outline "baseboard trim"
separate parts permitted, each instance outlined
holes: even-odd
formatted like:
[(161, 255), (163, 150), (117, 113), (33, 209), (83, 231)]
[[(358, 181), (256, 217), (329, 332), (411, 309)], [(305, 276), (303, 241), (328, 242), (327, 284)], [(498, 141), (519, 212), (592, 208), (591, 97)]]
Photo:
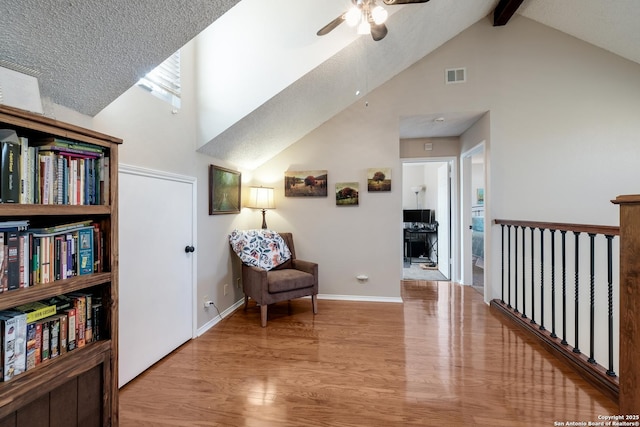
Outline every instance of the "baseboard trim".
[(217, 324), (222, 320), (231, 314), (240, 307), (244, 305), (244, 297), (234, 304), (214, 318), (212, 319), (201, 327), (197, 329), (197, 333), (196, 338), (200, 336), (206, 332), (211, 328)]
[(318, 294), (318, 299), (335, 300), (353, 301), (370, 302), (402, 303), (403, 303), (402, 297), (393, 297), (371, 296), (349, 295), (325, 294)]

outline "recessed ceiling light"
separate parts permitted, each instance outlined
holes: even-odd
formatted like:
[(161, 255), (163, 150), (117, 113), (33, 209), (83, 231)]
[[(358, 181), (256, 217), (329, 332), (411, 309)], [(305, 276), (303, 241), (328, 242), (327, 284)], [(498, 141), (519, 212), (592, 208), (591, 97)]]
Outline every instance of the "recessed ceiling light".
[(437, 117), (439, 118), (435, 118), (434, 121), (439, 123), (443, 123), (445, 120), (445, 118), (443, 117)]

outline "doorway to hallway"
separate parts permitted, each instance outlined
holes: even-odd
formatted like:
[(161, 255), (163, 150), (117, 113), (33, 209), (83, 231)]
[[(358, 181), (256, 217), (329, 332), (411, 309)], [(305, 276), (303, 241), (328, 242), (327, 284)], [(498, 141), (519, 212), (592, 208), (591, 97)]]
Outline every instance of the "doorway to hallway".
[(403, 280), (451, 280), (451, 171), (454, 159), (431, 158), (429, 159), (406, 159), (402, 161), (402, 198), (403, 220)]

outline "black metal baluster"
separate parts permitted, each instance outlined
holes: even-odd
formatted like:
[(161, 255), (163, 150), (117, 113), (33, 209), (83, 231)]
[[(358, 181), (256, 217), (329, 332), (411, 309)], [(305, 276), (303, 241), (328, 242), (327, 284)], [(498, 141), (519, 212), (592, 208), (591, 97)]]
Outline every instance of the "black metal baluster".
[(579, 348), (579, 238), (580, 232), (574, 231), (575, 239), (575, 304), (575, 344), (573, 350), (574, 353), (581, 353), (581, 350)]
[(518, 232), (519, 226), (514, 226), (515, 239), (514, 246), (514, 293), (515, 295), (514, 312), (518, 314)]
[(556, 321), (555, 298), (555, 231), (557, 230), (552, 229), (550, 230), (551, 234), (551, 292), (552, 300), (551, 298), (552, 322), (552, 331), (550, 335), (553, 338), (557, 338), (555, 330)]
[(531, 266), (531, 303), (532, 307), (531, 312), (531, 317), (530, 324), (536, 324), (535, 319), (535, 299), (534, 266), (534, 239), (535, 241), (534, 234), (535, 227), (530, 227), (531, 235), (531, 262), (530, 260)]
[(504, 229), (505, 225), (501, 223), (501, 262), (502, 278), (501, 276), (502, 284), (501, 303), (504, 304), (504, 293), (505, 295), (504, 288), (505, 287), (504, 272), (505, 268), (504, 267), (505, 260), (504, 259), (504, 240), (505, 238), (504, 233)]
[(540, 310), (541, 316), (539, 330), (546, 330), (544, 323), (544, 233), (545, 229), (540, 228), (540, 257), (541, 255), (540, 264), (541, 267), (540, 286), (541, 291), (540, 296), (540, 305), (541, 309)]
[(596, 363), (594, 356), (594, 349), (595, 343), (594, 343), (595, 302), (594, 300), (595, 296), (595, 238), (596, 234), (592, 233), (588, 233), (590, 240), (590, 353), (587, 362), (594, 364)]
[(561, 344), (565, 345), (569, 344), (566, 339), (567, 329), (566, 313), (567, 309), (566, 302), (566, 231), (562, 230), (561, 232), (562, 250), (562, 330), (563, 328)]
[(523, 304), (522, 309), (522, 318), (527, 318), (526, 311), (526, 292), (525, 269), (526, 271), (525, 264), (525, 231), (526, 227), (523, 226), (522, 229), (522, 289), (522, 300)]
[(612, 243), (613, 235), (606, 235), (608, 252), (608, 345), (609, 365), (609, 369), (605, 372), (609, 376), (615, 377), (616, 373), (613, 369), (613, 297), (612, 293), (613, 285), (613, 268), (612, 261), (613, 257), (612, 248)]
[(507, 268), (508, 266), (507, 286), (508, 294), (507, 292), (508, 299), (507, 303), (507, 307), (509, 308), (513, 307), (511, 305), (511, 225), (507, 225), (508, 233), (507, 232), (508, 242), (508, 261)]

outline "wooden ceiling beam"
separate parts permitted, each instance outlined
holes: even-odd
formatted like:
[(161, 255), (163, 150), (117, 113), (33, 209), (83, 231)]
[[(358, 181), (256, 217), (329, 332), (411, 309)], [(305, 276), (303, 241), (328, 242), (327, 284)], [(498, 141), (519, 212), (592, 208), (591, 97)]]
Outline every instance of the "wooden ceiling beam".
[(507, 23), (517, 10), (524, 0), (500, 0), (494, 11), (494, 26), (503, 26), (507, 24)]

